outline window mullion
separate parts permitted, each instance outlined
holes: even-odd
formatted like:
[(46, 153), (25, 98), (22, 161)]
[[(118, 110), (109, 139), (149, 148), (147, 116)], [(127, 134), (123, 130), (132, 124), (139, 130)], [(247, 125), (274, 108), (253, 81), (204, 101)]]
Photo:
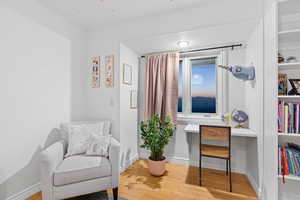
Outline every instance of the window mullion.
[(184, 83), (184, 87), (187, 89), (184, 92), (184, 103), (185, 101), (184, 113), (189, 114), (191, 113), (191, 75), (190, 64), (190, 60), (189, 58), (185, 58), (184, 61), (185, 76)]

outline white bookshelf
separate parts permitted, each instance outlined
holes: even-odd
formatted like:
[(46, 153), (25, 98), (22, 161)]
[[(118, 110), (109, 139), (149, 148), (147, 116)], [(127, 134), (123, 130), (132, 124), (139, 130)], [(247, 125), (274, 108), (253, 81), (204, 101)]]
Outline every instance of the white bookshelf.
[(298, 69), (299, 68), (300, 70), (300, 62), (295, 62), (293, 63), (280, 63), (278, 64), (279, 70), (290, 69)]
[(278, 133), (278, 136), (287, 137), (300, 137), (300, 134), (292, 133)]
[(278, 32), (279, 36), (291, 34), (290, 35), (296, 34), (294, 35), (300, 34), (300, 27), (299, 29), (295, 29), (280, 31)]
[[(300, 177), (291, 175), (286, 175), (288, 176), (284, 176), (285, 179), (287, 180), (300, 181)], [(282, 175), (278, 175), (278, 178), (282, 179), (283, 177)]]
[(287, 30), (278, 32), (279, 42), (280, 43), (288, 43), (299, 42), (300, 33), (300, 29), (293, 29), (291, 30)]
[[(300, 78), (300, 20), (295, 16), (300, 16), (300, 5), (299, 0), (291, 0), (287, 1), (283, 1), (278, 4), (278, 25), (279, 29), (278, 34), (278, 52), (286, 58), (290, 56), (295, 56), (299, 61), (288, 63), (278, 63), (278, 73), (282, 73), (287, 74), (288, 79), (295, 79)], [(296, 195), (296, 196), (300, 194), (298, 190), (293, 187), (290, 187), (292, 183), (294, 187), (295, 183), (296, 184), (296, 188), (300, 188), (300, 177), (289, 175), (284, 177), (287, 183), (283, 184), (278, 184), (278, 198), (285, 196), (287, 200), (291, 200), (296, 199), (292, 196)], [(290, 133), (276, 133), (277, 137), (277, 145), (284, 145), (289, 142), (299, 144), (300, 134)], [(276, 100), (283, 100), (286, 102), (296, 103), (300, 103), (300, 95), (278, 95)], [(282, 182), (282, 175), (278, 175), (278, 183)]]
[(278, 99), (282, 99), (293, 100), (299, 100), (300, 102), (300, 95), (278, 95)]

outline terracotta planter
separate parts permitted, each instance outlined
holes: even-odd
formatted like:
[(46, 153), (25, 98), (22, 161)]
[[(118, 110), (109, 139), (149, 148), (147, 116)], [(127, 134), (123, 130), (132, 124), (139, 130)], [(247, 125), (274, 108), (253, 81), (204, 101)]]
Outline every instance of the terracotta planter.
[(150, 173), (154, 176), (162, 176), (165, 172), (165, 166), (166, 160), (158, 161), (151, 160), (149, 157), (148, 161), (148, 165)]

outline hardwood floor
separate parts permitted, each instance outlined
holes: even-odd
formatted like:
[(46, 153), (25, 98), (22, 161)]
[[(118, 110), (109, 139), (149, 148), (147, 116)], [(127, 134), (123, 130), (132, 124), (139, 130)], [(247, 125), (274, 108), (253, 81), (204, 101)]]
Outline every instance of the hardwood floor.
[[(229, 187), (228, 176), (226, 176), (224, 171), (213, 170), (209, 169), (203, 169), (203, 186), (199, 187), (199, 168), (190, 166), (168, 163), (166, 167), (167, 169), (165, 176), (159, 177), (154, 177), (149, 174), (146, 160), (139, 160), (122, 174), (120, 179), (119, 196), (126, 198), (129, 200), (258, 200), (256, 195), (245, 175), (233, 173), (232, 175), (233, 185), (233, 192), (229, 193)], [(38, 193), (28, 199), (29, 200), (42, 200), (41, 193)]]

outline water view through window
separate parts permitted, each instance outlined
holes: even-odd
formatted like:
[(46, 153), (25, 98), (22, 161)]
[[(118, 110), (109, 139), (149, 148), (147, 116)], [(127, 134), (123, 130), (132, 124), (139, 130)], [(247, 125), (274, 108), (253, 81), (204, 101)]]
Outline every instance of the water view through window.
[(191, 74), (191, 88), (192, 108), (192, 113), (216, 113), (216, 73), (215, 58), (210, 58), (208, 59), (199, 59), (191, 60), (191, 67), (192, 65)]
[[(190, 94), (191, 102), (191, 107), (190, 111), (193, 113), (216, 113), (216, 89), (217, 85), (216, 74), (216, 63), (215, 65), (216, 59), (214, 58), (206, 58), (204, 59), (190, 59), (190, 65), (191, 77), (189, 81), (191, 88)], [(184, 67), (181, 61), (179, 66), (178, 95), (179, 93), (178, 104), (178, 112), (183, 112), (183, 91), (184, 87), (183, 82), (184, 77), (183, 76), (183, 69)]]

